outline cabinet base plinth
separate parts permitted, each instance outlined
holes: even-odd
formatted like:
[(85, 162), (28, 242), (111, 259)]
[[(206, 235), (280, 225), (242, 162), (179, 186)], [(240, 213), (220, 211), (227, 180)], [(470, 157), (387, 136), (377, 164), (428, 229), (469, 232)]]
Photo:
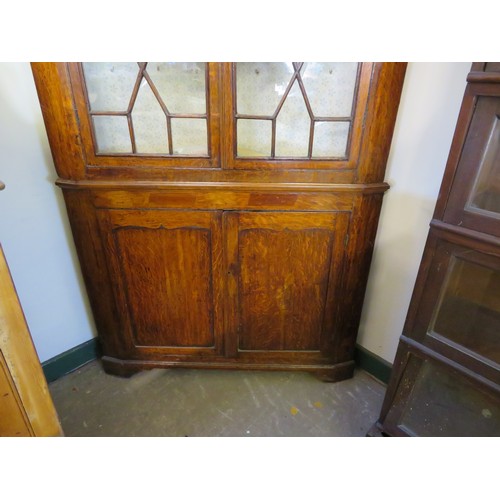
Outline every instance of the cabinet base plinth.
[(123, 360), (108, 356), (102, 356), (103, 369), (109, 374), (125, 377), (129, 377), (140, 371), (157, 368), (213, 369), (245, 370), (280, 371), (299, 371), (310, 372), (322, 381), (329, 382), (336, 382), (347, 379), (352, 378), (355, 365), (354, 361), (350, 361), (333, 365), (272, 364), (268, 363), (243, 363), (231, 361), (226, 362), (192, 361), (150, 360)]

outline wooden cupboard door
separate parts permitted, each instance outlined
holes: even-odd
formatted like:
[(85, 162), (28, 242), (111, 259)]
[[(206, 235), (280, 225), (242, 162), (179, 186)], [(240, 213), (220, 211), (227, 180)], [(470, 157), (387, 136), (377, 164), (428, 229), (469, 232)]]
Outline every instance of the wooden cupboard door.
[(226, 233), (228, 277), (228, 324), (227, 355), (239, 356), (263, 351), (281, 353), (292, 351), (307, 353), (327, 354), (333, 350), (335, 326), (342, 277), (344, 249), (349, 221), (349, 213), (345, 212), (239, 212), (224, 214), (224, 225)]
[(213, 354), (222, 349), (219, 336), (222, 332), (221, 309), (221, 275), (222, 251), (220, 213), (213, 211), (133, 210), (106, 210), (101, 212), (100, 219), (104, 237), (109, 247), (109, 265), (126, 350), (123, 354), (130, 356), (154, 354), (175, 354), (180, 355)]

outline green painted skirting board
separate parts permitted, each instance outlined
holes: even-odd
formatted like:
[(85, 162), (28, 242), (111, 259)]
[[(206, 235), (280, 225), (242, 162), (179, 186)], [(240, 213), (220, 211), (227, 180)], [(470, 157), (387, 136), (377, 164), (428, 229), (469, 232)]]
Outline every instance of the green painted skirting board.
[(357, 365), (364, 370), (372, 375), (383, 383), (388, 384), (392, 369), (392, 365), (378, 356), (358, 345), (356, 347), (354, 359)]
[[(46, 378), (49, 383), (77, 369), (90, 361), (100, 357), (100, 351), (97, 339), (92, 339), (86, 342), (56, 356), (47, 361), (42, 364), (43, 370)], [(392, 368), (390, 364), (384, 360), (360, 346), (356, 346), (355, 361), (357, 365), (387, 385), (389, 380)]]
[(90, 361), (91, 361), (100, 357), (100, 351), (98, 341), (94, 338), (54, 357), (41, 364), (46, 378), (49, 383), (77, 369)]

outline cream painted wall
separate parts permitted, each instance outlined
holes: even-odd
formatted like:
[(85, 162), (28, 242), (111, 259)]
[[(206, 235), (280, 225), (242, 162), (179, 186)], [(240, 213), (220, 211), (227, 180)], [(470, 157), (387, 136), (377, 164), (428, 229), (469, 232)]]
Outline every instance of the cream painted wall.
[(396, 126), (386, 172), (386, 181), (392, 186), (384, 198), (357, 343), (387, 361), (393, 362), (405, 319), (438, 194), (466, 84), (466, 76), (471, 67), (470, 63), (414, 63), (408, 65)]
[[(25, 63), (0, 63), (0, 179), (6, 183), (6, 189), (0, 193), (0, 237), (41, 362), (95, 337), (95, 329), (85, 293), (60, 190), (54, 186), (55, 174), (29, 64)], [(385, 196), (358, 341), (360, 345), (392, 363), (404, 321), (450, 145), (470, 63), (415, 63), (409, 65), (386, 177), (392, 188)]]
[(0, 239), (38, 355), (42, 362), (90, 339), (96, 334), (83, 285), (60, 189), (54, 186), (55, 173), (29, 63), (0, 63), (0, 178), (7, 186), (0, 194)]

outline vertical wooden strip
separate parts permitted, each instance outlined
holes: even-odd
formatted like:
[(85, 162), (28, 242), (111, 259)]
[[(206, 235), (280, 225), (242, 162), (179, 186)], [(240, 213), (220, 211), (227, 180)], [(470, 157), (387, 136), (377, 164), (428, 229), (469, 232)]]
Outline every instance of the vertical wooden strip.
[(396, 120), (398, 106), (401, 95), (407, 63), (376, 63), (374, 67), (370, 89), (370, 93), (367, 105), (366, 126), (361, 139), (361, 149), (356, 182), (365, 183), (383, 182), (384, 174)]
[(85, 178), (85, 158), (80, 136), (79, 125), (71, 92), (70, 78), (67, 63), (32, 63), (32, 69), (50, 146), (55, 167), (59, 176), (66, 179), (76, 180)]
[(276, 138), (276, 118), (273, 118), (272, 121), (272, 131), (271, 150), (271, 158), (275, 158)]
[(225, 305), (225, 353), (226, 357), (233, 358), (237, 356), (238, 352), (239, 325), (238, 302), (239, 259), (238, 254), (238, 213), (230, 212), (223, 212), (223, 238), (225, 243), (224, 270), (226, 276), (225, 283), (226, 296)]
[(220, 94), (221, 96), (218, 108), (221, 116), (220, 127), (225, 132), (220, 134), (221, 160), (221, 169), (233, 168), (234, 158), (236, 155), (236, 141), (235, 139), (236, 121), (233, 117), (235, 100), (233, 80), (233, 68), (231, 63), (220, 63), (219, 70), (220, 71), (218, 81), (220, 88)]
[(312, 117), (310, 123), (310, 125), (309, 145), (308, 146), (308, 158), (311, 159), (312, 155), (313, 147), (314, 135), (315, 125), (315, 121)]
[(343, 356), (339, 354), (341, 320), (343, 316), (343, 305), (345, 301), (343, 286), (346, 269), (346, 246), (350, 221), (350, 214), (346, 212), (335, 213), (334, 232), (331, 253), (330, 269), (327, 293), (322, 323), (321, 344), (321, 351), (332, 356), (334, 361), (342, 360)]
[(167, 132), (168, 142), (169, 154), (173, 156), (173, 140), (172, 135), (171, 118), (168, 114), (166, 117), (167, 123)]
[[(120, 330), (119, 316), (116, 309), (113, 292), (111, 286), (112, 282), (107, 265), (106, 255), (114, 249), (102, 240), (99, 225), (99, 215), (103, 216), (103, 211), (95, 209), (92, 203), (90, 193), (86, 190), (63, 189), (66, 206), (74, 240), (81, 268), (97, 329), (102, 335), (100, 339), (104, 354), (120, 355), (127, 352), (127, 346), (124, 342)], [(105, 225), (103, 220), (101, 225)]]
[(349, 233), (347, 245), (345, 249), (346, 261), (346, 274), (344, 282), (344, 303), (342, 307), (342, 323), (339, 327), (339, 344), (338, 352), (341, 357), (338, 362), (346, 361), (352, 359), (354, 354), (355, 341), (360, 320), (370, 265), (371, 261), (383, 194), (377, 193), (375, 194), (358, 194), (355, 201)]
[(225, 322), (224, 318), (225, 302), (225, 280), (224, 273), (225, 269), (224, 256), (223, 221), (222, 211), (218, 211), (213, 213), (211, 221), (212, 247), (212, 253), (211, 255), (212, 267), (213, 299), (214, 315), (214, 332), (216, 351), (217, 354), (223, 356), (225, 352)]
[(132, 148), (132, 153), (135, 154), (137, 153), (135, 137), (135, 135), (132, 118), (131, 114), (127, 114), (127, 120), (129, 131)]

